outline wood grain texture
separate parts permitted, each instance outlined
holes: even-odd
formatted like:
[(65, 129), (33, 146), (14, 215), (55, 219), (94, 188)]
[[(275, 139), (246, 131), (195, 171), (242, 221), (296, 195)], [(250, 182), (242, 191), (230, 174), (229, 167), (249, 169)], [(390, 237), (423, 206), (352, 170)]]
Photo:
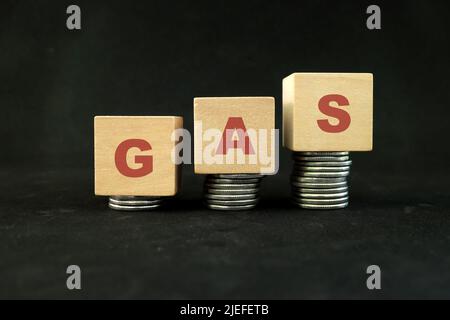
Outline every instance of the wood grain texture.
[[(283, 145), (287, 148), (294, 151), (372, 151), (373, 121), (373, 75), (369, 73), (294, 73), (283, 79)], [(323, 119), (327, 120), (333, 125), (337, 125), (339, 120), (320, 111), (318, 105), (321, 98), (329, 94), (342, 95), (348, 99), (349, 105), (341, 106), (331, 103), (331, 106), (344, 110), (350, 115), (351, 121), (347, 129), (341, 132), (332, 133), (323, 131), (319, 126), (317, 121)]]
[[(123, 116), (95, 116), (94, 121), (95, 175), (95, 195), (116, 195), (149, 196), (171, 196), (177, 194), (180, 176), (179, 167), (173, 163), (171, 155), (176, 142), (172, 141), (171, 136), (174, 129), (183, 127), (183, 117)], [(135, 155), (153, 155), (153, 171), (147, 175), (138, 178), (128, 177), (120, 173), (115, 164), (115, 153), (118, 145), (128, 139), (142, 139), (148, 141), (153, 149), (146, 151), (141, 151), (136, 148), (131, 148), (127, 154), (127, 163), (130, 168), (137, 169), (143, 165), (135, 162)]]
[[(262, 172), (268, 174), (276, 172), (275, 149), (277, 145), (271, 142), (275, 127), (275, 102), (273, 97), (211, 97), (209, 98), (195, 98), (194, 101), (194, 172), (200, 174), (231, 173), (258, 173)], [(205, 131), (209, 129), (215, 129), (222, 134), (230, 117), (241, 117), (248, 131), (252, 130), (257, 132), (261, 129), (266, 129), (268, 133), (265, 140), (261, 135), (256, 138), (251, 138), (250, 142), (255, 149), (261, 148), (265, 154), (270, 156), (273, 159), (269, 165), (266, 161), (262, 161), (258, 150), (254, 150), (256, 155), (256, 162), (254, 156), (244, 155), (245, 160), (243, 164), (237, 161), (220, 164), (216, 163), (205, 163), (205, 149), (213, 145), (212, 151), (212, 155), (216, 157), (221, 157), (225, 163), (225, 156), (218, 155), (216, 151), (220, 141), (214, 141), (204, 138)], [(233, 149), (233, 154), (241, 151), (241, 149)], [(261, 147), (264, 143), (267, 147), (265, 148)], [(201, 128), (198, 126), (201, 122)]]

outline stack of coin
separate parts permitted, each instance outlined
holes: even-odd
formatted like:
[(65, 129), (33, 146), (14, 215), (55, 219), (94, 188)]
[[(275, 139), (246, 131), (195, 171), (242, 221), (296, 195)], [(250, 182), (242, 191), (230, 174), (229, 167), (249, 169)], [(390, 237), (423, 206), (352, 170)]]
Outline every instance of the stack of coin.
[(134, 196), (133, 196), (110, 196), (109, 199), (109, 205), (108, 203), (109, 208), (116, 210), (127, 211), (147, 211), (156, 209), (161, 206), (162, 199), (159, 197)]
[(294, 162), (294, 169), (291, 176), (292, 194), (293, 202), (300, 207), (308, 209), (338, 209), (347, 207), (349, 198), (347, 180), (350, 170), (351, 162), (348, 152), (296, 152), (293, 154)]
[(263, 176), (258, 174), (210, 174), (212, 175), (207, 175), (204, 186), (205, 204), (208, 208), (216, 210), (228, 210), (232, 211), (239, 210), (247, 210), (252, 209), (257, 205), (259, 198), (260, 183)]

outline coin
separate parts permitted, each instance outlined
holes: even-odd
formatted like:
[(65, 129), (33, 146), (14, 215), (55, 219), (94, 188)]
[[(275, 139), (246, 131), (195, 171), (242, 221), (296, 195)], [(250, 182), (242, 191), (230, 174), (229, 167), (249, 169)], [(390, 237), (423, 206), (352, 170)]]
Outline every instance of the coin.
[(312, 161), (304, 161), (298, 162), (294, 165), (304, 166), (303, 165), (310, 167), (335, 167), (346, 166), (350, 166), (352, 162), (353, 161), (349, 160), (347, 161), (316, 161), (318, 162)]
[(341, 187), (331, 188), (309, 188), (297, 187), (293, 185), (293, 187), (297, 192), (304, 193), (328, 193), (330, 194), (344, 192), (348, 191), (348, 187), (346, 185)]
[(295, 188), (310, 188), (319, 190), (322, 189), (329, 189), (343, 187), (347, 187), (347, 182), (329, 183), (298, 183), (292, 182), (292, 187)]
[(146, 211), (153, 210), (160, 207), (163, 200), (159, 197), (135, 196), (110, 196), (108, 204), (109, 208), (116, 210), (125, 211)]
[(232, 194), (236, 195), (243, 194), (251, 194), (256, 193), (260, 190), (255, 188), (241, 189), (223, 189), (211, 188), (207, 188), (207, 193), (214, 194)]
[(319, 162), (328, 162), (343, 161), (347, 161), (350, 159), (349, 156), (335, 156), (337, 157), (329, 156), (294, 156), (294, 160), (297, 161)]
[(300, 193), (295, 192), (295, 196), (298, 197), (308, 199), (339, 199), (343, 197), (347, 197), (348, 196), (348, 192), (333, 193), (308, 193), (298, 192)]
[(338, 172), (305, 172), (307, 171), (301, 172), (301, 174), (302, 176), (307, 177), (328, 177), (332, 178), (337, 177), (345, 177), (349, 175), (349, 171), (347, 170), (348, 171)]
[(255, 199), (239, 200), (218, 200), (210, 199), (206, 202), (208, 203), (216, 205), (234, 206), (241, 205), (251, 205), (251, 204), (255, 205), (259, 202), (259, 198), (253, 198)]
[(224, 184), (233, 184), (252, 183), (258, 183), (260, 182), (260, 178), (256, 178), (240, 179), (234, 179), (216, 178), (208, 177), (206, 180), (207, 183)]
[(306, 151), (304, 152), (297, 152), (293, 153), (296, 155), (298, 154), (300, 155), (311, 156), (348, 156), (349, 154), (349, 152), (345, 151)]
[(339, 198), (325, 199), (317, 199), (303, 198), (299, 198), (295, 196), (294, 195), (294, 200), (300, 203), (307, 204), (335, 204), (339, 203), (348, 202), (348, 196), (343, 197)]
[(290, 180), (302, 183), (332, 183), (345, 182), (346, 184), (346, 178), (344, 177), (325, 178), (321, 177), (304, 177), (300, 176), (292, 175)]
[(249, 179), (262, 178), (263, 176), (264, 175), (256, 174), (212, 174), (214, 175), (210, 175), (214, 178), (233, 179)]
[(228, 211), (240, 211), (253, 209), (256, 206), (254, 205), (247, 205), (235, 206), (223, 205), (219, 205), (208, 203), (206, 203), (206, 206), (211, 209), (215, 210)]
[(301, 172), (305, 171), (318, 172), (339, 172), (348, 171), (350, 170), (350, 166), (330, 167), (320, 167), (316, 166), (300, 165), (301, 166), (296, 166), (294, 167), (296, 171), (300, 171)]
[(160, 204), (150, 205), (133, 206), (119, 205), (109, 202), (108, 206), (112, 209), (116, 210), (125, 211), (139, 211), (152, 210), (160, 207)]
[[(135, 197), (128, 199), (127, 199), (123, 197), (110, 197), (109, 202), (118, 205), (134, 206), (149, 205), (154, 205), (162, 203), (162, 199), (144, 200), (137, 200), (141, 198)], [(145, 196), (144, 198), (141, 199), (145, 199)]]
[(232, 201), (236, 200), (253, 199), (258, 198), (258, 194), (252, 193), (254, 194), (239, 194), (235, 195), (231, 194), (209, 194), (207, 193), (203, 196), (207, 199), (224, 200)]
[(340, 209), (344, 208), (348, 206), (348, 202), (341, 203), (337, 204), (330, 204), (326, 205), (316, 204), (310, 204), (294, 202), (296, 205), (302, 208), (307, 209), (313, 209), (318, 210), (316, 209), (327, 210)]
[(227, 189), (231, 190), (240, 189), (255, 189), (259, 187), (259, 184), (249, 184), (251, 183), (245, 184), (226, 184), (210, 183), (206, 183), (205, 186), (209, 188), (218, 189)]

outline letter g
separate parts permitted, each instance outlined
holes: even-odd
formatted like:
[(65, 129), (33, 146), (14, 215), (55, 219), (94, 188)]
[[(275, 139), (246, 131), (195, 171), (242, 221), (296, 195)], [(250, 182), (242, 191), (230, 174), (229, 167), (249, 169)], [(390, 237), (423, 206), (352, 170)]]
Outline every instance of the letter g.
[(149, 174), (153, 171), (153, 157), (149, 155), (135, 155), (135, 163), (143, 164), (140, 168), (134, 169), (129, 167), (127, 161), (127, 155), (128, 151), (132, 148), (137, 148), (141, 151), (147, 151), (152, 149), (151, 145), (147, 141), (140, 139), (128, 139), (119, 144), (116, 150), (115, 155), (115, 164), (119, 172), (123, 175), (127, 177), (141, 177), (145, 176)]

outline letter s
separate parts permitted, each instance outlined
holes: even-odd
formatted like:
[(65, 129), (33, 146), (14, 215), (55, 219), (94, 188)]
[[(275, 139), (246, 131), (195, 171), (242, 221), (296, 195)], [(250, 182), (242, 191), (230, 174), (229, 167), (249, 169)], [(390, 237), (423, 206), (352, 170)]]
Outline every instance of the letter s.
[(153, 171), (153, 157), (149, 155), (139, 155), (135, 156), (135, 163), (139, 163), (142, 164), (142, 167), (135, 169), (129, 167), (127, 163), (127, 154), (130, 148), (139, 148), (140, 151), (147, 151), (152, 149), (151, 145), (147, 141), (140, 139), (128, 139), (119, 144), (116, 150), (115, 155), (115, 163), (118, 170), (121, 174), (127, 177), (142, 177), (149, 174)]
[(346, 130), (350, 126), (351, 120), (349, 113), (342, 109), (330, 106), (330, 102), (336, 102), (340, 106), (348, 106), (349, 102), (347, 98), (341, 95), (335, 94), (330, 94), (322, 97), (319, 101), (318, 106), (320, 111), (324, 114), (339, 119), (339, 124), (335, 125), (330, 124), (329, 120), (325, 119), (317, 120), (318, 125), (320, 128), (322, 130), (329, 133), (338, 133)]

